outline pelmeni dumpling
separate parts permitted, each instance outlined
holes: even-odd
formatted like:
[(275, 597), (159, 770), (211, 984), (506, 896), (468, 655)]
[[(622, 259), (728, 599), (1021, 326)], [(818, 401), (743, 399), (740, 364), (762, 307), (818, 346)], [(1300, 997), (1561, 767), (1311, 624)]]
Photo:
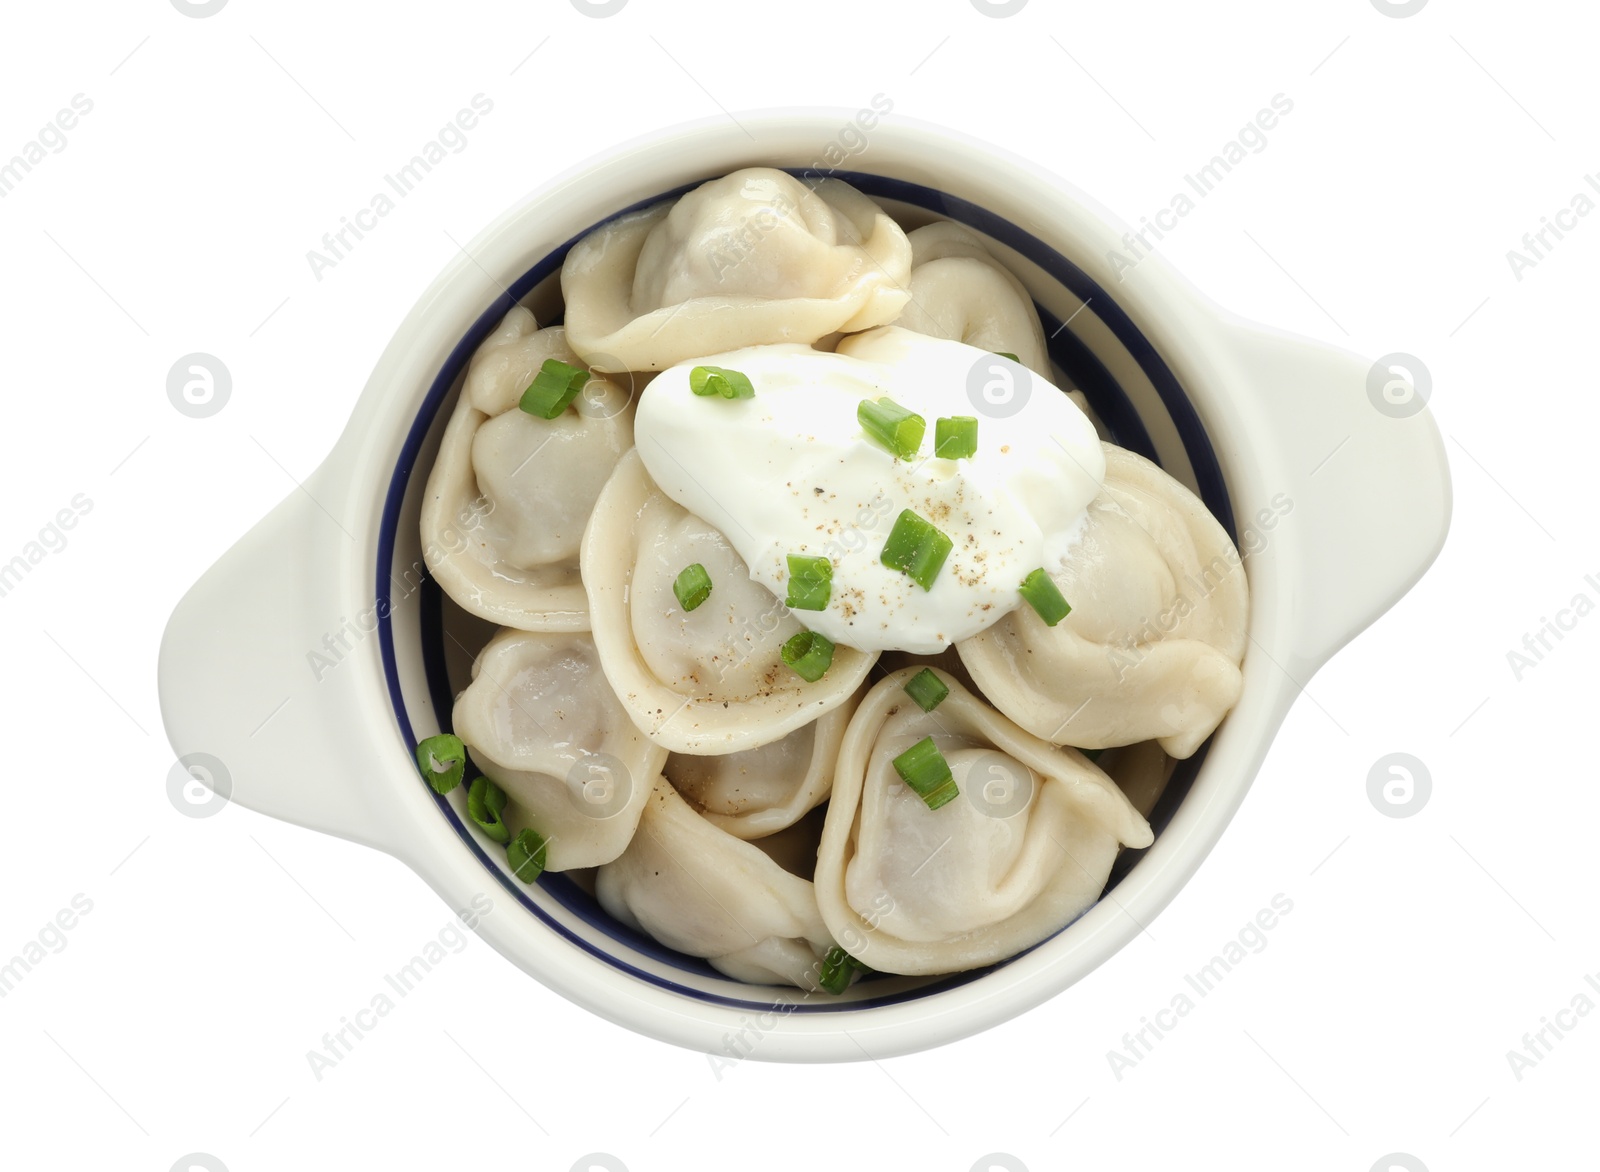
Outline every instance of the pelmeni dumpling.
[(1013, 354), (1022, 365), (1050, 380), (1053, 375), (1042, 326), (1030, 294), (1016, 277), (992, 256), (976, 233), (959, 224), (945, 221), (930, 224), (909, 233), (913, 259), (910, 280), (910, 298), (895, 324), (926, 335), (959, 341), (988, 351)]
[(748, 168), (706, 183), (678, 199), (621, 216), (598, 227), (570, 250), (561, 273), (566, 328), (573, 348), (600, 369), (659, 370), (686, 359), (768, 342), (812, 343), (834, 332), (866, 329), (894, 320), (907, 300), (912, 250), (903, 231), (876, 203), (840, 180), (824, 179), (811, 186), (772, 168)]
[[(676, 753), (717, 755), (753, 749), (774, 742), (849, 701), (877, 657), (842, 645), (835, 647), (829, 671), (817, 682), (807, 682), (781, 660), (781, 646), (803, 626), (766, 587), (752, 580), (744, 563), (723, 535), (661, 493), (650, 479), (635, 449), (621, 460), (600, 495), (583, 541), (581, 563), (595, 641), (606, 676), (635, 724), (656, 743)], [(693, 611), (685, 611), (672, 590), (678, 574), (695, 563), (704, 566), (713, 585), (709, 597)]]
[(1155, 739), (1166, 753), (1179, 759), (1192, 756), (1238, 699), (1242, 685), (1240, 667), (1247, 637), (1248, 587), (1240, 556), (1220, 524), (1191, 492), (1145, 458), (1106, 443), (1106, 476), (1101, 494), (1090, 504), (1084, 534), (1062, 567), (1050, 574), (1073, 610), (1052, 629), (1029, 606), (1021, 606), (994, 625), (956, 645), (981, 691), (1003, 712), (1027, 730), (1052, 742), (1097, 749)]
[(632, 446), (633, 405), (629, 384), (594, 377), (562, 415), (548, 421), (518, 409), (519, 400), (547, 358), (581, 366), (559, 327), (539, 329), (531, 312), (516, 306), (476, 352), (429, 478), (420, 518), (425, 561), (445, 592), (464, 609), (496, 623), (531, 630), (577, 631), (587, 629), (587, 601), (578, 575), (578, 548), (592, 505), (614, 462)]
[(586, 633), (538, 633), (504, 629), (493, 638), (474, 662), (472, 682), (455, 701), (452, 726), (484, 773), (503, 788), (511, 801), (505, 815), (514, 832), (529, 825), (548, 840), (546, 870), (557, 871), (600, 865), (618, 857), (630, 842), (649, 794), (666, 759), (666, 751), (641, 735), (618, 703), (601, 670), (592, 638)]
[[(937, 668), (950, 694), (931, 712), (924, 712), (903, 689), (920, 668), (905, 668), (881, 680), (862, 701), (843, 739), (814, 879), (822, 917), (839, 945), (872, 969), (907, 975), (946, 973), (978, 967), (1012, 956), (1059, 931), (1099, 898), (1121, 845), (1144, 847), (1153, 840), (1149, 826), (1107, 776), (1074, 750), (1057, 748), (1022, 730)], [(947, 761), (960, 793), (936, 810), (902, 782), (893, 765), (894, 758), (929, 736)]]
[(784, 983), (815, 990), (818, 962), (833, 945), (818, 909), (813, 883), (783, 868), (755, 844), (735, 838), (703, 818), (663, 779), (656, 783), (632, 843), (621, 857), (598, 870), (595, 896), (610, 915), (677, 951), (707, 959), (716, 969), (735, 979), (758, 984)]
[(830, 791), (838, 749), (854, 707), (853, 701), (830, 711), (814, 721), (777, 740), (749, 750), (714, 756), (671, 754), (663, 771), (681, 795), (712, 824), (740, 839), (760, 839), (791, 826), (826, 799)]

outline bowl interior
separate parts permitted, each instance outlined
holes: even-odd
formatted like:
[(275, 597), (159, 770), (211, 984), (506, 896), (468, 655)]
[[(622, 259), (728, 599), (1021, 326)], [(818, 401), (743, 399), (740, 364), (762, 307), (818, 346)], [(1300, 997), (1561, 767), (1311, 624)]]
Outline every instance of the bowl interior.
[[(880, 174), (838, 171), (832, 173), (874, 198), (908, 229), (939, 218), (956, 221), (978, 232), (1032, 295), (1043, 323), (1059, 386), (1081, 390), (1113, 441), (1153, 460), (1195, 492), (1237, 541), (1230, 501), (1212, 444), (1180, 383), (1113, 294), (1045, 242), (990, 210), (927, 186)], [(381, 519), (375, 576), (380, 645), (387, 686), (405, 749), (435, 732), (449, 731), (453, 698), (468, 682), (472, 658), (492, 634), (493, 626), (464, 612), (446, 597), (425, 569), (418, 528), (424, 484), (471, 355), (514, 303), (528, 305), (543, 326), (560, 321), (559, 271), (566, 252), (587, 230), (541, 258), (481, 311), (435, 376), (411, 427), (390, 480)], [(531, 887), (518, 882), (504, 866), (504, 850), (483, 836), (465, 814), (465, 785), (448, 796), (431, 794), (442, 816), (512, 902), (529, 913), (528, 932), (539, 935), (536, 920), (597, 960), (633, 978), (692, 1001), (753, 1012), (840, 1013), (928, 998), (982, 979), (1010, 962), (949, 976), (912, 979), (875, 973), (838, 998), (817, 999), (798, 990), (749, 985), (724, 977), (704, 961), (675, 952), (610, 918), (592, 896), (592, 878), (584, 873), (547, 874)], [(1207, 754), (1209, 740), (1193, 757), (1178, 763), (1149, 819), (1158, 839), (1188, 794)], [(1110, 876), (1107, 891), (1123, 880), (1145, 852), (1124, 850)], [(689, 189), (681, 186), (632, 206), (646, 206)], [(632, 210), (618, 207), (596, 222)]]

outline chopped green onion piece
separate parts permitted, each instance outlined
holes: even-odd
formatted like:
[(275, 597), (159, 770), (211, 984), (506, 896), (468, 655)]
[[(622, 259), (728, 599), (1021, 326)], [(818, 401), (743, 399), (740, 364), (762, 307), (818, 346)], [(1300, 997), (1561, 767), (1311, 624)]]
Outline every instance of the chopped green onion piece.
[(696, 366), (690, 371), (690, 390), (699, 397), (719, 395), (725, 399), (746, 399), (754, 397), (753, 385), (748, 377), (739, 371), (713, 366)]
[(1047, 626), (1053, 627), (1070, 613), (1071, 608), (1052, 579), (1042, 567), (1029, 573), (1018, 590)]
[(419, 742), (415, 753), (417, 762), (423, 776), (437, 793), (448, 794), (463, 780), (466, 762), (466, 751), (463, 742), (456, 736), (449, 734), (439, 734)]
[(790, 578), (785, 605), (795, 610), (820, 611), (826, 609), (831, 596), (831, 583), (826, 580), (799, 578)]
[(932, 712), (949, 694), (949, 687), (930, 668), (924, 668), (904, 684), (904, 690), (924, 712)]
[(588, 371), (551, 358), (544, 361), (540, 370), (519, 401), (520, 410), (550, 421), (562, 414), (591, 377)]
[(864, 399), (858, 403), (857, 418), (867, 436), (901, 460), (911, 460), (916, 456), (925, 433), (926, 426), (924, 418), (908, 410), (887, 397), (874, 401)]
[(891, 764), (908, 787), (921, 796), (930, 810), (936, 810), (954, 799), (959, 792), (948, 763), (930, 736), (924, 738), (895, 758)]
[(791, 555), (787, 557), (789, 576), (787, 591), (786, 605), (792, 609), (819, 611), (825, 609), (831, 596), (832, 562), (825, 556)]
[(1019, 357), (1015, 354), (1007, 352), (992, 352), (999, 356), (1020, 364)]
[(870, 971), (867, 966), (847, 953), (843, 948), (836, 946), (831, 948), (820, 963), (818, 974), (818, 984), (826, 992), (836, 995), (842, 994), (850, 985), (855, 974)]
[(532, 884), (539, 878), (545, 867), (547, 854), (545, 838), (530, 828), (525, 828), (506, 846), (507, 861), (514, 875), (525, 884)]
[(673, 591), (680, 604), (686, 612), (694, 610), (708, 598), (712, 590), (712, 584), (708, 573), (701, 563), (694, 563), (682, 570), (677, 576), (673, 585)]
[(975, 455), (977, 448), (978, 421), (976, 417), (955, 416), (951, 417), (941, 417), (936, 420), (935, 441), (935, 456), (948, 459), (969, 458)]
[(781, 652), (782, 660), (807, 682), (815, 682), (823, 677), (831, 665), (834, 649), (833, 642), (821, 633), (803, 629), (782, 644)]
[(953, 546), (952, 540), (926, 520), (910, 510), (904, 510), (898, 516), (880, 556), (883, 564), (906, 574), (926, 591), (930, 589)]
[(489, 778), (481, 775), (472, 781), (468, 792), (467, 807), (469, 815), (488, 837), (499, 843), (506, 844), (510, 837), (509, 830), (501, 816), (507, 802), (506, 792)]

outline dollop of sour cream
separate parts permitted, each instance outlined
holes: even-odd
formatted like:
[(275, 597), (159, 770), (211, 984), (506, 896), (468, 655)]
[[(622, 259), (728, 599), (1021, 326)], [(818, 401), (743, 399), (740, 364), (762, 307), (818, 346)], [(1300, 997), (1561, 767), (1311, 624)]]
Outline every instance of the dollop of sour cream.
[[(751, 347), (680, 364), (658, 374), (641, 393), (634, 426), (635, 442), (647, 470), (665, 495), (725, 534), (758, 581), (783, 600), (788, 592), (788, 555), (826, 556), (832, 564), (832, 590), (826, 610), (794, 612), (804, 625), (841, 644), (864, 650), (939, 651), (992, 625), (1024, 601), (1017, 588), (1035, 568), (1054, 569), (1071, 550), (1106, 473), (1103, 452), (1092, 424), (1072, 400), (1042, 377), (988, 351), (890, 326), (846, 338), (835, 354), (792, 343)], [(900, 513), (908, 508), (946, 534), (954, 545), (930, 590), (881, 562), (880, 554)], [(863, 433), (856, 414), (861, 399), (887, 397), (926, 419), (926, 432), (917, 458), (903, 462)], [(701, 364), (738, 370), (754, 384), (753, 398), (732, 400), (692, 393), (689, 372)], [(966, 415), (978, 418), (977, 454), (957, 460), (933, 456), (937, 418)]]

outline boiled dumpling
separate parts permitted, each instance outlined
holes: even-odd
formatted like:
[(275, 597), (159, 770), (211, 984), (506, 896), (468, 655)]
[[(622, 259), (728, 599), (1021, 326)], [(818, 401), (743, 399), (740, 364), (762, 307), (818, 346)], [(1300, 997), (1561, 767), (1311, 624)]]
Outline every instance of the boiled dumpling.
[[(1074, 750), (1057, 748), (1022, 730), (947, 674), (934, 670), (950, 693), (932, 712), (924, 712), (903, 689), (920, 667), (894, 672), (874, 686), (855, 713), (842, 745), (816, 868), (815, 889), (824, 920), (839, 945), (872, 969), (908, 975), (946, 973), (987, 965), (1028, 948), (1060, 930), (1099, 898), (1121, 845), (1144, 847), (1153, 840), (1149, 826), (1107, 776)], [(946, 760), (960, 793), (935, 810), (902, 781), (892, 763), (896, 756), (930, 736)]]
[(785, 983), (815, 991), (818, 962), (833, 945), (818, 909), (812, 882), (783, 868), (756, 845), (736, 838), (703, 819), (664, 779), (657, 782), (640, 822), (637, 836), (620, 858), (597, 871), (596, 898), (612, 916), (677, 951), (707, 959), (716, 969), (738, 980), (760, 984)]
[[(621, 461), (599, 497), (582, 547), (582, 576), (588, 593), (595, 643), (608, 680), (637, 726), (658, 744), (677, 753), (720, 755), (756, 748), (774, 742), (849, 701), (877, 657), (839, 644), (827, 673), (815, 682), (806, 682), (780, 658), (783, 642), (802, 630), (802, 625), (766, 587), (752, 580), (742, 559), (723, 535), (661, 493), (651, 481), (635, 449)], [(713, 584), (708, 599), (687, 612), (672, 590), (678, 574), (693, 564), (703, 565)]]
[(580, 366), (559, 327), (539, 329), (531, 312), (515, 306), (475, 354), (428, 481), (420, 520), (425, 561), (445, 592), (466, 610), (498, 624), (532, 630), (575, 631), (587, 629), (587, 602), (578, 574), (579, 543), (592, 506), (614, 462), (632, 446), (633, 404), (628, 382), (591, 378), (566, 412), (549, 421), (518, 409), (519, 400), (547, 358)]
[(779, 739), (753, 749), (715, 756), (671, 754), (663, 771), (679, 792), (712, 824), (741, 839), (760, 839), (791, 826), (826, 799), (830, 791), (838, 748), (855, 705), (852, 701)]
[(912, 250), (903, 231), (876, 203), (840, 180), (824, 179), (810, 186), (775, 168), (748, 168), (704, 184), (678, 199), (621, 216), (598, 227), (570, 250), (561, 273), (566, 328), (573, 348), (598, 369), (659, 370), (689, 358), (765, 343), (812, 343), (834, 332), (867, 329), (893, 320), (906, 302)]
[(922, 334), (958, 341), (992, 352), (1013, 354), (1023, 366), (1050, 380), (1053, 375), (1042, 326), (1030, 294), (1016, 277), (995, 259), (974, 231), (953, 222), (936, 222), (915, 230), (907, 236), (912, 246), (911, 297), (895, 324)]
[(586, 633), (540, 633), (500, 630), (474, 661), (472, 682), (457, 699), (452, 716), (454, 729), (484, 773), (504, 789), (511, 801), (505, 816), (514, 831), (530, 826), (547, 840), (547, 871), (600, 865), (618, 857), (629, 844), (667, 753), (640, 734), (618, 703), (600, 668), (592, 638)]
[(1190, 491), (1146, 459), (1107, 443), (1105, 486), (1089, 507), (1083, 538), (1053, 577), (1072, 610), (1055, 628), (1048, 627), (1024, 604), (992, 626), (956, 645), (978, 687), (1000, 710), (1036, 736), (1081, 748), (1103, 748), (1155, 739), (1166, 753), (1179, 759), (1192, 756), (1238, 699), (1242, 685), (1240, 668), (1247, 637), (1248, 590), (1241, 558), (1221, 525)]

